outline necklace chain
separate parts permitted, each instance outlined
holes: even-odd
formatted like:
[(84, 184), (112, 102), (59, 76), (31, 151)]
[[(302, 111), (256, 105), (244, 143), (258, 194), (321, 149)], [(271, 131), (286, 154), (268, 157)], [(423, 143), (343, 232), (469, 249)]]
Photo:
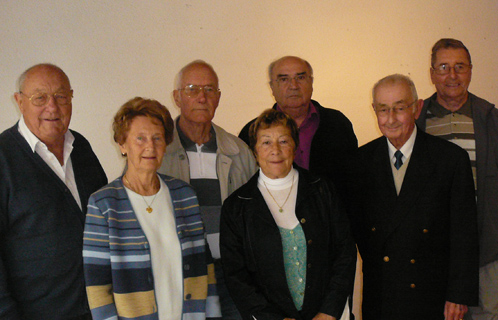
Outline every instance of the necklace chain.
[(293, 187), (294, 179), (294, 177), (292, 177), (292, 182), (290, 190), (282, 206), (280, 206), (274, 197), (271, 193), (266, 184), (264, 180), (263, 179), (263, 183), (267, 191), (273, 200), (279, 208), (279, 212), (281, 213), (283, 212), (283, 208), (288, 200), (292, 191)]
[[(154, 202), (156, 197), (159, 192), (159, 190), (154, 196), (150, 204), (147, 202), (144, 196), (140, 194), (140, 195), (146, 204), (147, 206), (146, 210), (148, 213), (152, 213), (153, 212), (153, 208), (151, 207), (153, 203)], [(129, 181), (126, 176), (125, 174), (123, 177), (125, 181), (132, 190), (133, 190)], [(139, 194), (138, 191), (137, 194)]]

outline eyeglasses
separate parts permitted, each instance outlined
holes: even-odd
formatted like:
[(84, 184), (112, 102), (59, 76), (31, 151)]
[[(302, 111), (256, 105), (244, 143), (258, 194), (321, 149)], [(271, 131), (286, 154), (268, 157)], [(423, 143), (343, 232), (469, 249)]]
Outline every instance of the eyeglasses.
[(70, 104), (72, 100), (73, 94), (72, 96), (72, 91), (66, 92), (58, 92), (51, 94), (50, 94), (43, 92), (39, 92), (34, 94), (30, 97), (29, 97), (24, 93), (21, 90), (20, 93), (26, 96), (34, 106), (42, 106), (46, 104), (49, 100), (51, 96), (55, 99), (54, 100), (58, 105), (63, 106)]
[(456, 66), (452, 67), (448, 64), (442, 64), (432, 69), (434, 70), (436, 74), (441, 75), (446, 75), (450, 73), (452, 68), (453, 69), (456, 74), (463, 74), (469, 72), (469, 71), (472, 67), (472, 65), (463, 64), (459, 63), (461, 64), (456, 64), (454, 65)]
[(278, 83), (278, 85), (286, 86), (291, 84), (292, 80), (295, 80), (298, 84), (302, 84), (306, 82), (308, 79), (312, 79), (312, 76), (305, 74), (299, 74), (293, 77), (285, 76), (278, 77), (277, 79), (273, 80)]
[(212, 97), (219, 93), (220, 89), (214, 87), (209, 85), (204, 86), (194, 85), (188, 85), (183, 88), (177, 90), (181, 91), (185, 91), (183, 92), (189, 97), (193, 98), (197, 97), (200, 93), (202, 90), (206, 96), (210, 96)]
[(379, 108), (375, 108), (378, 117), (387, 117), (390, 115), (391, 111), (394, 112), (395, 115), (404, 114), (418, 101), (416, 100), (411, 103), (407, 105), (401, 105), (395, 106), (391, 108), (383, 106)]

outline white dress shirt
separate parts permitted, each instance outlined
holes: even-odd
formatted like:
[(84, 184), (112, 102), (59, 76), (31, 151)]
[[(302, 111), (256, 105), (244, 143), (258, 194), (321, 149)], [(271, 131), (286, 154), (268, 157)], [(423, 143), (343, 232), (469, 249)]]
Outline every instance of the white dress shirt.
[(63, 165), (61, 166), (57, 158), (48, 148), (43, 142), (30, 131), (25, 122), (23, 117), (21, 116), (18, 127), (19, 133), (25, 138), (34, 154), (36, 152), (58, 177), (63, 181), (70, 191), (80, 208), (82, 210), (81, 202), (76, 183), (70, 155), (73, 149), (74, 136), (72, 134), (68, 129), (64, 136), (63, 159)]

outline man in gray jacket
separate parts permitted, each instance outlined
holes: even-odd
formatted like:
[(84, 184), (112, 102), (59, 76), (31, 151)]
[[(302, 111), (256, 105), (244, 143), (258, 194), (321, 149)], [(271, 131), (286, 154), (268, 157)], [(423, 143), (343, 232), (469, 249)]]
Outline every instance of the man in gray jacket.
[(471, 161), (477, 197), (478, 222), (480, 243), (480, 295), (478, 308), (469, 308), (468, 319), (498, 319), (498, 243), (498, 109), (491, 103), (468, 92), (472, 74), (472, 65), (469, 51), (461, 41), (453, 39), (441, 39), (432, 47), (431, 68), (431, 79), (436, 88), (436, 93), (424, 101), (424, 105), (417, 123), (420, 129), (455, 143), (468, 151)]
[(159, 172), (181, 179), (189, 183), (195, 188), (201, 208), (201, 212), (207, 233), (207, 240), (215, 262), (218, 294), (220, 298), (223, 319), (241, 319), (239, 314), (229, 295), (224, 283), (220, 258), (219, 243), (219, 226), (221, 206), (224, 200), (234, 191), (247, 182), (256, 170), (256, 163), (252, 153), (243, 141), (216, 125), (212, 121), (219, 103), (221, 94), (217, 75), (212, 66), (202, 60), (196, 60), (188, 64), (180, 70), (175, 81), (175, 89), (173, 93), (175, 102), (180, 109), (180, 115), (175, 121), (174, 140), (168, 147)]

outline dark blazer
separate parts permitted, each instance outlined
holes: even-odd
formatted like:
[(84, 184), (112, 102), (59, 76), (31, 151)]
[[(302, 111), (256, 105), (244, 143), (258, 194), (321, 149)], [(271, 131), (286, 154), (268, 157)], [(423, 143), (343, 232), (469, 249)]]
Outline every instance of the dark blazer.
[(226, 284), (235, 303), (244, 319), (282, 319), (286, 317), (305, 320), (313, 318), (317, 313), (322, 312), (339, 318), (343, 312), (347, 297), (351, 296), (354, 284), (356, 261), (356, 249), (353, 241), (347, 216), (334, 190), (324, 180), (310, 174), (305, 170), (298, 168), (299, 178), (296, 206), (296, 215), (304, 231), (307, 243), (307, 261), (306, 286), (303, 306), (301, 312), (296, 309), (288, 287), (285, 273), (280, 232), (257, 186), (259, 172), (252, 177), (249, 182), (233, 193), (224, 203), (222, 208), (220, 245)]
[[(345, 197), (347, 193), (347, 180), (351, 169), (349, 165), (358, 147), (357, 139), (354, 133), (352, 124), (344, 114), (337, 110), (325, 108), (316, 101), (311, 101), (319, 113), (320, 121), (319, 126), (312, 140), (310, 152), (310, 158), (309, 171), (318, 175), (324, 176), (333, 182), (334, 186), (341, 196)], [(239, 134), (239, 138), (249, 145), (249, 126), (257, 119), (254, 119), (247, 123)], [(277, 103), (271, 108), (276, 109)]]
[(83, 261), (82, 256), (84, 223), (88, 197), (94, 192), (107, 183), (107, 178), (89, 143), (82, 135), (72, 131), (75, 138), (71, 157), (74, 174), (83, 210), (78, 205), (68, 188), (39, 155), (31, 150), (26, 140), (20, 134), (16, 125), (0, 134), (0, 320), (35, 319), (70, 319), (89, 312), (83, 275)]
[(388, 151), (387, 138), (381, 137), (360, 148), (358, 160), (356, 200), (352, 218), (354, 233), (363, 262), (363, 320), (394, 319), (443, 319), (445, 301), (474, 306), (478, 299), (478, 248), (475, 197), (469, 157), (463, 149), (451, 143), (418, 130), (414, 147), (399, 196), (396, 193)]

